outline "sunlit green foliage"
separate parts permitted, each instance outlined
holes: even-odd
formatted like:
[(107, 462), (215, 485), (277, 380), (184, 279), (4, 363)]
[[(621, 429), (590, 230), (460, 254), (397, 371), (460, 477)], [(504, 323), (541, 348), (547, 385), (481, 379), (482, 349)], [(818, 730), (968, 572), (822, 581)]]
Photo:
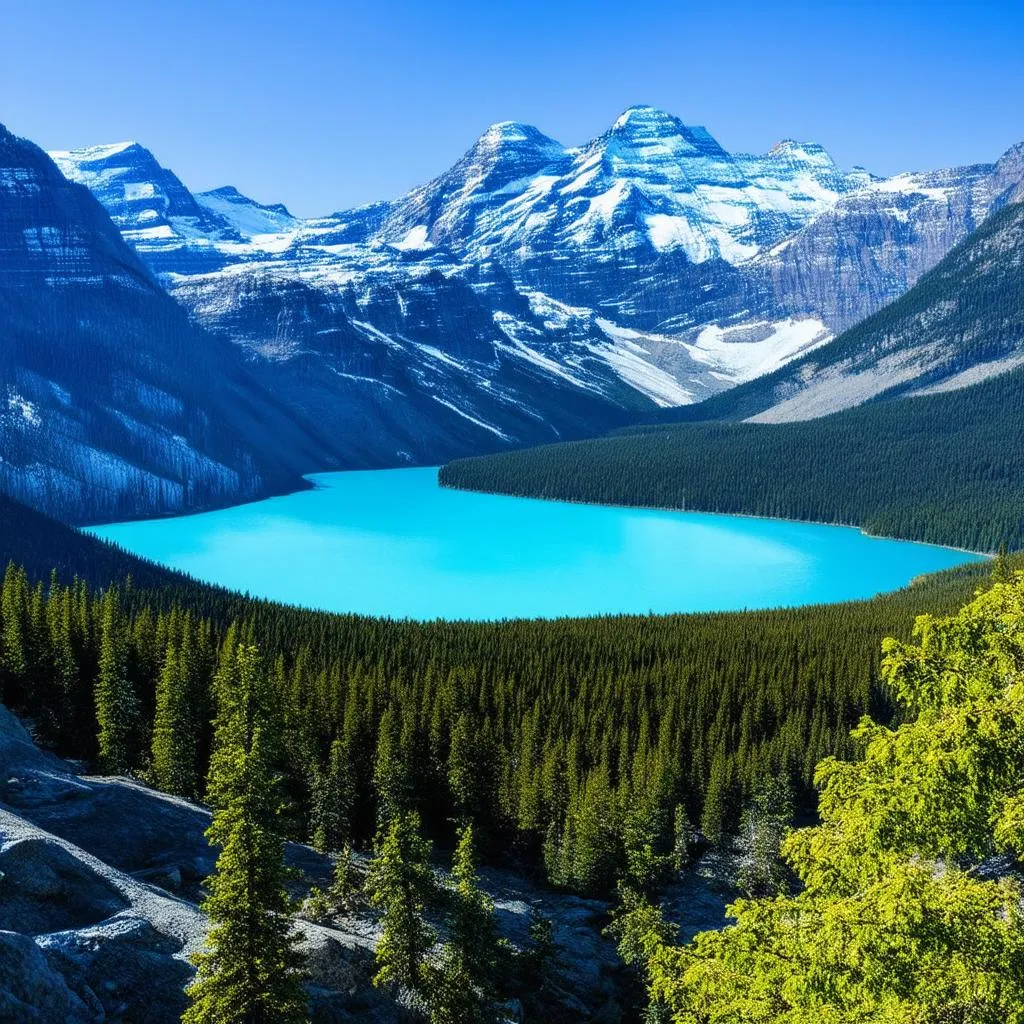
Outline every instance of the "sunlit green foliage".
[(670, 1008), (677, 1024), (935, 1024), (1018, 1024), (1024, 1020), (1024, 921), (1020, 886), (1006, 868), (1024, 853), (1024, 576), (999, 584), (950, 618), (921, 617), (912, 643), (886, 641), (883, 671), (906, 716), (895, 729), (864, 718), (854, 734), (861, 756), (849, 762), (827, 757), (818, 768), (821, 824), (790, 833), (782, 851), (801, 882), (796, 894), (737, 901), (729, 910), (736, 922), (722, 931), (703, 933), (685, 947), (670, 945), (654, 927), (631, 939), (646, 961), (653, 998)]

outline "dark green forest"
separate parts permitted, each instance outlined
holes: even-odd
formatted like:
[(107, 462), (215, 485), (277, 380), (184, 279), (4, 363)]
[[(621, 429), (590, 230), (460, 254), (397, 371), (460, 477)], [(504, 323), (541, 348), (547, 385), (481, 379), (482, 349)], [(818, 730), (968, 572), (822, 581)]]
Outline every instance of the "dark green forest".
[(445, 486), (544, 498), (781, 517), (860, 526), (870, 533), (986, 551), (1024, 548), (1024, 371), (1018, 370), (961, 390), (862, 406), (812, 421), (778, 424), (716, 423), (648, 426), (599, 439), (553, 445), (454, 462), (440, 469), (439, 480)]
[(918, 612), (944, 613), (962, 604), (989, 575), (988, 564), (942, 573), (870, 601), (767, 612), (490, 623), (395, 621), (323, 614), (257, 601), (171, 575), (99, 588), (56, 572), (49, 579), (10, 565), (0, 601), (0, 682), (3, 702), (32, 718), (39, 737), (61, 754), (85, 759), (101, 771), (134, 774), (166, 790), (190, 797), (204, 797), (218, 673), (243, 641), (260, 647), (274, 696), (277, 766), (286, 783), (289, 834), (331, 849), (371, 843), (384, 809), (406, 808), (419, 813), (430, 836), (450, 845), (457, 825), (472, 822), (483, 855), (535, 869), (555, 884), (590, 893), (606, 893), (623, 874), (646, 874), (644, 885), (653, 884), (683, 832), (697, 825), (712, 842), (733, 826), (756, 781), (768, 773), (787, 778), (806, 807), (812, 805), (812, 768), (825, 754), (850, 754), (848, 732), (866, 710), (885, 718), (890, 704), (876, 673), (881, 637), (907, 636)]

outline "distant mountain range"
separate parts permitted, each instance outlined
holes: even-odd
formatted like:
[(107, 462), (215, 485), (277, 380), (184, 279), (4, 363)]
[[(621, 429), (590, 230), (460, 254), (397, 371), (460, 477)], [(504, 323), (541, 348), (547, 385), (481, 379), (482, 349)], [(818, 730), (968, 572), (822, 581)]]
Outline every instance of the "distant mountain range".
[[(632, 107), (583, 148), (566, 148), (526, 124), (492, 125), (450, 170), (402, 198), (309, 220), (249, 199), (230, 186), (195, 195), (145, 148), (132, 142), (50, 154), (4, 132), (0, 149), (0, 301), (11, 341), (1, 352), (0, 486), (34, 506), (73, 520), (176, 511), (247, 499), (295, 486), (300, 473), (316, 468), (429, 464), (464, 455), (591, 435), (705, 399), (790, 366), (805, 379), (848, 373), (831, 339), (900, 296), (990, 215), (1022, 193), (1024, 145), (991, 164), (880, 179), (861, 168), (843, 172), (818, 145), (784, 140), (762, 157), (727, 153), (708, 132), (650, 107)], [(872, 365), (877, 346), (856, 357), (856, 373), (912, 390), (917, 365), (925, 387), (965, 371), (958, 338), (931, 339), (931, 357), (921, 359), (910, 327), (889, 348), (913, 354)], [(972, 379), (1003, 367), (1005, 340), (996, 358), (980, 347)]]
[[(841, 171), (819, 145), (784, 140), (762, 157), (727, 153), (708, 132), (648, 106), (623, 112), (608, 131), (582, 148), (566, 148), (531, 126), (510, 122), (492, 125), (448, 172), (399, 199), (310, 220), (294, 219), (283, 206), (261, 206), (228, 187), (194, 196), (144, 148), (131, 144), (52, 154), (67, 176), (92, 188), (128, 241), (202, 326), (229, 336), (270, 362), (291, 396), (299, 396), (312, 371), (327, 403), (341, 396), (372, 409), (383, 425), (424, 399), (432, 422), (446, 400), (466, 414), (468, 428), (516, 443), (544, 438), (507, 422), (508, 406), (532, 404), (521, 387), (494, 397), (494, 367), (530, 369), (587, 398), (585, 416), (598, 427), (601, 404), (634, 409), (691, 403), (782, 366), (895, 299), (1010, 196), (1024, 179), (1024, 146), (995, 163), (879, 179), (865, 170)], [(397, 374), (401, 397), (385, 391)], [(369, 456), (381, 458), (390, 439)]]

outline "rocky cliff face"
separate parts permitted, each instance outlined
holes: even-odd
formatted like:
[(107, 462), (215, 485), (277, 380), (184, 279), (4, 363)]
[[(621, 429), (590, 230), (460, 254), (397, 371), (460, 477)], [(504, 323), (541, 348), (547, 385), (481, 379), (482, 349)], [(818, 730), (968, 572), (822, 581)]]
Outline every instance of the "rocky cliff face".
[(861, 169), (842, 171), (817, 144), (783, 141), (761, 156), (728, 153), (708, 132), (651, 107), (632, 107), (595, 141), (568, 149), (531, 126), (510, 122), (492, 125), (451, 169), (402, 198), (310, 220), (296, 220), (284, 207), (258, 205), (230, 187), (191, 197), (178, 179), (138, 145), (109, 146), (55, 155), (66, 175), (92, 188), (136, 251), (200, 325), (243, 346), (256, 375), (289, 406), (311, 412), (341, 440), (346, 465), (398, 465), (600, 431), (653, 408), (696, 402), (797, 359), (904, 292), (1022, 185), (1024, 162), (1018, 149), (995, 164), (879, 179)]
[[(286, 411), (246, 373), (237, 349), (197, 330), (151, 275), (88, 190), (66, 180), (42, 150), (0, 128), (0, 319), (4, 325), (0, 355), (0, 488), (30, 504), (71, 520), (169, 512), (244, 500), (301, 484), (299, 474), (334, 458), (329, 443)], [(168, 207), (190, 209), (188, 193), (168, 184)]]
[(880, 397), (889, 398), (959, 388), (1012, 369), (1024, 362), (1024, 203), (1012, 203), (997, 210), (926, 273), (905, 294), (822, 347), (772, 373), (720, 395), (702, 407), (665, 411), (668, 418), (701, 419), (748, 419), (771, 422), (811, 419)]
[(850, 327), (901, 295), (999, 206), (1004, 190), (998, 165), (984, 165), (920, 174), (907, 174), (876, 182), (839, 200), (831, 209), (817, 216), (801, 231), (760, 258), (753, 270), (765, 283), (761, 301), (773, 303), (793, 315), (812, 314), (821, 318), (835, 333)]

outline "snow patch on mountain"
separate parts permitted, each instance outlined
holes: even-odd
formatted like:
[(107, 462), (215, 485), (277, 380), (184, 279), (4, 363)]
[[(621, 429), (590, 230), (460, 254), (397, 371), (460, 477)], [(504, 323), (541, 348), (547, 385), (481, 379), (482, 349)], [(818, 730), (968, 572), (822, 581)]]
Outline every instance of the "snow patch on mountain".
[(758, 322), (729, 327), (712, 324), (702, 329), (693, 343), (684, 345), (692, 358), (711, 367), (714, 373), (722, 375), (732, 383), (741, 383), (774, 371), (789, 361), (826, 343), (832, 336), (825, 325), (815, 317), (801, 319), (789, 318), (776, 322)]

